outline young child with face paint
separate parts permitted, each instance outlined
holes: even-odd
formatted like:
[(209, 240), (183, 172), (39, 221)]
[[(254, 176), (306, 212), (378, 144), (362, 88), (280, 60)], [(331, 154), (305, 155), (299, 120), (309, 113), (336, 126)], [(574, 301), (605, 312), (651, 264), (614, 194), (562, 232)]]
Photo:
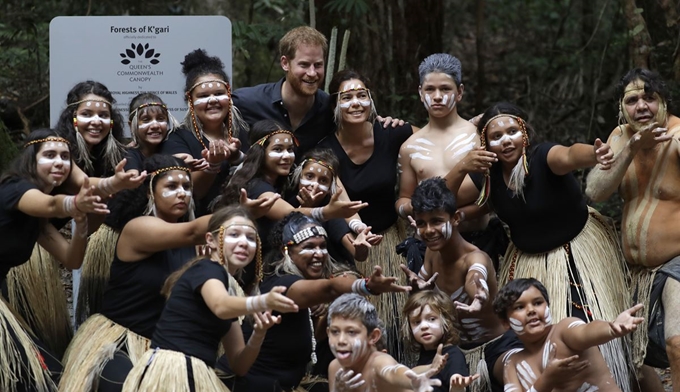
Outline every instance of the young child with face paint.
[(639, 304), (621, 313), (611, 322), (596, 320), (587, 323), (575, 317), (567, 317), (555, 325), (549, 307), (550, 303), (547, 290), (540, 282), (532, 278), (513, 280), (500, 290), (493, 304), (495, 312), (505, 325), (513, 329), (524, 345), (524, 349), (509, 350), (503, 357), (505, 392), (568, 391), (601, 392), (620, 391), (597, 346), (626, 335), (634, 331), (644, 319), (634, 315), (644, 307)]
[[(90, 186), (87, 177), (78, 195), (50, 195), (55, 188), (67, 181), (75, 164), (72, 159), (70, 143), (54, 131), (45, 129), (31, 132), (28, 136), (21, 152), (0, 177), (0, 236), (2, 240), (0, 247), (0, 285), (5, 286), (12, 269), (25, 264), (30, 257), (36, 244), (40, 244), (45, 249), (40, 256), (42, 264), (56, 262), (69, 269), (80, 267), (87, 243), (88, 224), (87, 213), (107, 214), (108, 210), (98, 196), (93, 195), (94, 186)], [(56, 354), (55, 349), (44, 344), (35, 336), (42, 336), (44, 331), (33, 331), (16, 316), (17, 308), (0, 298), (0, 335), (4, 336), (0, 351), (0, 385), (5, 390), (53, 390), (52, 377), (57, 380), (62, 370), (59, 360), (62, 353)], [(47, 219), (71, 217), (75, 220), (72, 227), (72, 239), (68, 242)], [(37, 310), (33, 308), (23, 309), (32, 317)], [(41, 275), (38, 279), (49, 279)]]
[[(123, 391), (155, 391), (167, 388), (169, 376), (173, 378), (176, 390), (185, 392), (196, 391), (229, 391), (217, 378), (214, 369), (218, 347), (221, 342), (235, 373), (240, 376), (246, 373), (256, 358), (267, 330), (281, 320), (281, 316), (272, 316), (272, 310), (282, 313), (297, 312), (298, 308), (293, 300), (284, 296), (285, 287), (280, 286), (274, 287), (266, 294), (247, 298), (230, 295), (230, 284), (237, 284), (228, 276), (235, 273), (256, 258), (260, 259), (259, 242), (256, 229), (248, 213), (237, 205), (216, 211), (210, 220), (206, 240), (211, 252), (209, 258), (198, 257), (168, 277), (162, 292), (168, 298), (153, 335), (151, 346), (126, 379)], [(254, 330), (247, 344), (235, 317), (253, 313), (255, 321)]]
[(462, 391), (480, 376), (476, 375), (469, 377), (469, 371), (464, 355), (458, 347), (459, 339), (458, 332), (454, 326), (455, 311), (452, 303), (446, 295), (437, 290), (423, 290), (411, 295), (406, 302), (403, 313), (408, 318), (403, 325), (404, 331), (412, 350), (419, 351), (418, 366), (427, 365), (433, 362), (435, 355), (443, 353), (447, 356), (446, 365), (434, 376), (441, 381), (441, 386), (433, 388), (433, 392), (445, 392)]
[[(366, 203), (339, 200), (341, 189), (331, 195), (327, 205), (316, 207), (295, 207), (280, 197), (285, 191), (284, 187), (294, 164), (297, 141), (293, 133), (285, 129), (275, 121), (269, 120), (263, 120), (254, 124), (249, 134), (251, 146), (241, 168), (236, 171), (230, 180), (223, 193), (220, 205), (227, 205), (248, 199), (271, 200), (271, 208), (264, 212), (257, 220), (258, 230), (261, 238), (268, 238), (273, 225), (294, 210), (321, 221), (325, 221), (337, 218), (347, 218), (353, 216), (359, 210), (365, 207)], [(271, 249), (271, 241), (265, 241), (263, 252), (265, 256)]]
[[(288, 188), (290, 195), (285, 198), (294, 206), (311, 207), (318, 207), (328, 204), (331, 195), (335, 194), (337, 190), (337, 178), (336, 171), (340, 165), (332, 150), (316, 148), (304, 154), (302, 161), (293, 171)], [(368, 256), (369, 249), (381, 242), (382, 236), (371, 233), (372, 227), (367, 227), (357, 214), (347, 219), (333, 219), (322, 223), (329, 235), (328, 245), (330, 254), (333, 259), (351, 265), (355, 265), (354, 260), (364, 262)]]
[(389, 354), (377, 350), (376, 346), (381, 336), (382, 323), (379, 319), (375, 307), (365, 298), (356, 294), (344, 294), (333, 301), (328, 310), (328, 333), (330, 347), (336, 358), (329, 366), (329, 387), (330, 391), (369, 390), (373, 392), (412, 391), (422, 392), (433, 391), (433, 387), (441, 386), (441, 381), (433, 376), (440, 371), (435, 367), (427, 367), (413, 370), (399, 363)]
[(436, 278), (436, 287), (448, 296), (455, 307), (454, 325), (460, 332), (461, 347), (473, 373), (479, 373), (483, 377), (471, 386), (472, 391), (485, 390), (484, 385), (491, 383), (496, 389), (502, 390), (502, 367), (497, 359), (505, 351), (511, 348), (521, 346), (512, 333), (502, 326), (492, 309), (492, 303), (498, 288), (495, 269), (488, 255), (464, 239), (458, 231), (460, 214), (456, 208), (456, 199), (442, 178), (426, 179), (416, 188), (411, 198), (415, 218), (414, 223), (416, 234), (427, 246), (423, 267), (417, 275), (406, 268), (402, 266), (414, 288), (432, 286)]

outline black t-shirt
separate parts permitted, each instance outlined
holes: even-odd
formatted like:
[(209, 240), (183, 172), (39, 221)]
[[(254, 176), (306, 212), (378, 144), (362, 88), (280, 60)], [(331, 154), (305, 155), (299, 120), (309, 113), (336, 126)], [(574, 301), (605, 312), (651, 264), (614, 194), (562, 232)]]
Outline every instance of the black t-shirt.
[[(240, 111), (244, 119), (251, 127), (258, 121), (266, 119), (274, 120), (285, 126), (288, 130), (293, 131), (288, 112), (282, 100), (281, 90), (285, 77), (277, 82), (257, 85), (258, 86), (240, 88), (234, 91), (232, 97), (234, 104)], [(329, 107), (330, 96), (320, 88), (316, 93), (314, 103), (303, 119), (294, 133), (300, 143), (296, 152), (296, 160), (299, 161), (304, 153), (315, 147), (319, 141), (332, 132), (335, 128), (332, 111)], [(240, 132), (239, 138), (242, 144), (242, 149), (245, 153), (250, 145), (247, 132)]]
[[(449, 390), (450, 380), (451, 376), (455, 374), (459, 374), (463, 376), (469, 376), (469, 369), (464, 355), (458, 346), (452, 345), (444, 346), (441, 354), (449, 354), (444, 368), (434, 376), (442, 382), (441, 387), (434, 387), (433, 392), (445, 392)], [(425, 350), (421, 350), (417, 365), (418, 366), (431, 364), (436, 354), (436, 350)]]
[(0, 239), (1, 243), (0, 250), (0, 284), (4, 281), (10, 269), (24, 263), (29, 259), (40, 232), (40, 219), (26, 214), (17, 209), (17, 204), (26, 192), (32, 189), (39, 189), (36, 185), (24, 179), (18, 178), (12, 178), (0, 185)]
[(367, 202), (369, 206), (359, 211), (362, 221), (372, 227), (372, 232), (379, 233), (384, 231), (394, 224), (398, 217), (394, 207), (396, 199), (395, 188), (397, 184), (397, 169), (398, 153), (401, 146), (413, 133), (412, 127), (408, 124), (395, 128), (386, 129), (377, 121), (373, 125), (374, 151), (367, 161), (360, 165), (355, 164), (346, 153), (337, 139), (335, 133), (330, 135), (320, 142), (319, 147), (329, 148), (334, 152), (340, 163), (339, 176), (348, 195), (351, 200)]
[(547, 163), (547, 154), (555, 143), (540, 143), (529, 154), (529, 173), (525, 179), (524, 196), (526, 201), (519, 197), (514, 197), (504, 181), (500, 164), (495, 164), (491, 170), (491, 179), (490, 202), (498, 217), (509, 226), (512, 241), (521, 251), (529, 253), (543, 253), (568, 243), (581, 232), (588, 218), (587, 205), (578, 182), (572, 173), (560, 176), (553, 173)]
[[(203, 159), (201, 153), (204, 147), (190, 130), (184, 127), (180, 127), (169, 134), (167, 139), (162, 145), (160, 153), (168, 155), (187, 153), (196, 159)], [(208, 209), (209, 203), (221, 193), (221, 189), (229, 174), (229, 162), (223, 161), (221, 168), (221, 172), (217, 174), (213, 183), (204, 197), (199, 200), (194, 200), (196, 205), (195, 213), (197, 218), (209, 213)], [(205, 145), (209, 147), (209, 141), (204, 135), (202, 139)]]
[[(253, 391), (272, 391), (275, 386), (279, 386), (285, 390), (289, 390), (298, 385), (306, 373), (307, 366), (311, 359), (312, 347), (312, 327), (310, 323), (309, 312), (307, 308), (300, 308), (297, 313), (288, 313), (282, 314), (282, 319), (280, 324), (275, 325), (267, 331), (258, 356), (246, 377), (248, 387), (244, 390)], [(261, 293), (266, 293), (276, 286), (284, 286), (289, 288), (296, 282), (305, 278), (294, 275), (285, 275), (281, 276), (271, 275), (263, 280), (260, 286)], [(245, 339), (252, 334), (252, 327), (245, 322), (242, 327)], [(280, 313), (274, 312), (275, 316)]]
[(138, 147), (134, 147), (132, 148), (128, 148), (126, 152), (125, 158), (127, 159), (126, 164), (124, 169), (125, 171), (132, 170), (137, 170), (141, 173), (144, 169), (144, 162), (146, 158)]
[(201, 294), (201, 289), (204, 283), (212, 278), (224, 283), (224, 289), (228, 289), (228, 276), (225, 268), (209, 259), (202, 259), (185, 271), (175, 284), (167, 301), (154, 332), (151, 346), (177, 351), (202, 360), (210, 367), (214, 367), (217, 357), (217, 352), (221, 339), (229, 330), (234, 319), (224, 320), (217, 317), (206, 304)]
[[(265, 216), (256, 219), (258, 231), (262, 244), (262, 254), (265, 255), (272, 249), (270, 238), (270, 234), (277, 221), (271, 219)], [(252, 199), (256, 199), (266, 192), (279, 193), (282, 191), (276, 188), (275, 186), (260, 178), (254, 178), (248, 182), (246, 188), (248, 198)]]
[(101, 313), (108, 318), (142, 336), (151, 339), (158, 320), (165, 305), (165, 299), (161, 294), (161, 290), (168, 276), (193, 258), (195, 254), (195, 247), (184, 247), (158, 252), (145, 259), (134, 262), (124, 262), (119, 259), (116, 251), (110, 270), (110, 278), (105, 290)]

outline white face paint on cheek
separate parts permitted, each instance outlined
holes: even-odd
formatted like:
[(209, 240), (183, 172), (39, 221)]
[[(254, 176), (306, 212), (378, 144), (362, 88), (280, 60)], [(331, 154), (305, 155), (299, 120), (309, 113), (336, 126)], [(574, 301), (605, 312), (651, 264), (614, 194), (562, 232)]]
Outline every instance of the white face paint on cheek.
[(78, 115), (76, 117), (79, 124), (89, 124), (90, 122), (99, 121), (103, 124), (106, 125), (110, 125), (112, 119), (108, 118), (102, 118), (97, 115), (92, 116), (88, 116)]
[(431, 109), (432, 101), (431, 97), (429, 95), (425, 94), (424, 99), (425, 100), (424, 105), (427, 111)]
[(544, 320), (547, 325), (553, 324), (552, 323), (552, 318), (550, 309), (547, 305), (545, 311), (544, 316)]
[(138, 129), (141, 130), (145, 130), (149, 128), (154, 125), (161, 127), (167, 127), (167, 122), (165, 121), (160, 121), (153, 120), (152, 122), (141, 124), (138, 125)]
[(511, 317), (509, 320), (510, 327), (519, 335), (522, 335), (524, 332), (524, 327), (520, 321)]
[(192, 194), (191, 190), (180, 186), (180, 187), (177, 188), (172, 190), (163, 190), (162, 194), (162, 197), (167, 198), (174, 197), (178, 195), (180, 191), (184, 193), (187, 199), (191, 198)]
[(511, 135), (507, 134), (504, 134), (501, 138), (497, 140), (493, 140), (489, 141), (489, 146), (499, 146), (503, 144), (504, 142), (513, 140), (520, 139), (522, 138), (522, 134), (521, 132), (517, 132)]
[(197, 99), (193, 101), (193, 105), (196, 106), (206, 104), (212, 101), (217, 101), (221, 103), (225, 103), (229, 101), (229, 96), (227, 95), (212, 95), (208, 97), (197, 98)]
[(250, 239), (245, 235), (241, 234), (243, 235), (241, 235), (237, 237), (228, 236), (224, 238), (224, 243), (227, 244), (236, 244), (241, 242), (244, 241), (246, 242), (249, 249), (253, 251), (255, 250), (257, 245), (256, 242), (251, 239)]
[(449, 221), (447, 221), (444, 225), (442, 229), (442, 234), (446, 240), (447, 240), (451, 239), (453, 231), (451, 222)]
[(351, 363), (355, 363), (357, 359), (361, 357), (364, 353), (366, 350), (367, 346), (366, 342), (362, 340), (359, 338), (355, 338), (351, 345), (352, 347), (352, 352), (350, 356)]

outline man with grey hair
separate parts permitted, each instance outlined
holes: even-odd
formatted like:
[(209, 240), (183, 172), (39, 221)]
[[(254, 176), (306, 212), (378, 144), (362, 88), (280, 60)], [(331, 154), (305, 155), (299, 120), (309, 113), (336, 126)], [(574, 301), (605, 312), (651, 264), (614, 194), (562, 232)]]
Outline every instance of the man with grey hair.
[[(411, 196), (417, 185), (423, 180), (439, 176), (444, 177), (469, 152), (481, 144), (474, 125), (460, 116), (457, 111), (457, 105), (462, 99), (464, 92), (462, 77), (461, 62), (454, 56), (444, 53), (437, 53), (429, 56), (423, 60), (419, 67), (420, 84), (419, 89), (420, 100), (428, 111), (430, 122), (404, 142), (400, 149), (398, 163), (400, 178), (399, 197), (395, 205), (399, 215), (405, 218), (412, 215)], [(489, 254), (497, 267), (499, 255), (503, 254), (507, 245), (507, 239), (500, 224), (493, 224), (500, 230), (492, 232), (485, 231), (489, 222), (488, 214), (474, 219), (466, 219), (459, 228), (465, 238)], [(461, 211), (470, 216), (480, 209), (473, 203), (477, 195), (471, 195), (468, 206), (462, 205)], [(464, 181), (472, 181), (468, 175)], [(413, 266), (416, 270), (421, 267)]]

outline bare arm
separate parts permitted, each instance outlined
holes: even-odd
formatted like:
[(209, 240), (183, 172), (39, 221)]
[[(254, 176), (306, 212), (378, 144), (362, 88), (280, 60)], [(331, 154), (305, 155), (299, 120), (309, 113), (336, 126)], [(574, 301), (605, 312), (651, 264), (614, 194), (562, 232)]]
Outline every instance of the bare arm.
[(547, 154), (547, 163), (551, 171), (557, 175), (564, 175), (581, 168), (591, 167), (597, 164), (597, 161), (594, 146), (580, 143), (577, 143), (569, 147), (557, 145), (552, 147)]
[(255, 313), (254, 316), (256, 324), (252, 334), (247, 343), (245, 343), (241, 328), (237, 324), (233, 324), (227, 334), (222, 338), (222, 343), (231, 368), (237, 376), (245, 376), (256, 359), (258, 355), (265, 336), (268, 329), (275, 324), (279, 323), (281, 319), (280, 316), (273, 316), (268, 312), (264, 313)]
[[(612, 148), (615, 152), (614, 162), (609, 169), (605, 169), (599, 165), (595, 166), (590, 172), (587, 178), (586, 194), (592, 201), (597, 202), (605, 201), (617, 190), (622, 181), (624, 176), (634, 158), (636, 151), (632, 148), (631, 139), (624, 143), (612, 143)], [(621, 137), (620, 130), (617, 128), (610, 137), (610, 140)], [(617, 153), (616, 149), (620, 149)]]
[(406, 147), (406, 143), (403, 144), (399, 152), (398, 165), (400, 173), (399, 186), (399, 196), (397, 201), (395, 204), (395, 208), (401, 217), (405, 217), (412, 214), (411, 197), (418, 183), (417, 176), (410, 163), (410, 150)]
[(207, 215), (190, 222), (176, 223), (169, 223), (155, 217), (147, 216), (138, 217), (126, 224), (121, 233), (117, 247), (117, 252), (120, 259), (124, 261), (138, 261), (154, 253), (169, 249), (204, 244), (209, 221), (212, 215)]
[[(39, 235), (38, 242), (46, 251), (52, 255), (66, 268), (70, 270), (79, 268), (82, 264), (87, 244), (87, 219), (84, 215), (75, 219), (76, 225), (82, 225), (79, 229), (74, 230), (74, 234), (70, 242), (66, 240), (52, 224), (46, 224), (44, 232)], [(84, 233), (77, 234), (76, 232), (82, 231), (84, 229)]]
[(639, 324), (643, 321), (643, 317), (634, 317), (635, 313), (643, 308), (642, 304), (637, 305), (623, 312), (612, 322), (608, 322), (599, 320), (595, 320), (587, 324), (583, 323), (580, 319), (570, 318), (563, 322), (569, 322), (568, 327), (562, 330), (562, 339), (566, 345), (574, 351), (581, 352), (587, 349), (610, 341), (616, 338), (621, 337), (635, 330)]
[(201, 287), (200, 292), (204, 301), (213, 314), (219, 318), (225, 320), (260, 311), (271, 310), (275, 310), (282, 313), (289, 312), (297, 312), (298, 308), (294, 301), (281, 294), (287, 289), (283, 286), (276, 286), (268, 293), (248, 298), (238, 297), (229, 295), (224, 283), (217, 279), (208, 279)]
[(66, 195), (48, 195), (37, 189), (31, 189), (25, 192), (17, 203), (16, 208), (20, 211), (28, 215), (41, 218), (58, 218), (71, 216), (75, 217), (85, 213), (94, 213), (105, 214), (109, 212), (105, 204), (100, 202), (100, 197), (93, 195), (94, 187), (89, 184), (89, 179), (85, 177), (83, 185), (76, 196)]

